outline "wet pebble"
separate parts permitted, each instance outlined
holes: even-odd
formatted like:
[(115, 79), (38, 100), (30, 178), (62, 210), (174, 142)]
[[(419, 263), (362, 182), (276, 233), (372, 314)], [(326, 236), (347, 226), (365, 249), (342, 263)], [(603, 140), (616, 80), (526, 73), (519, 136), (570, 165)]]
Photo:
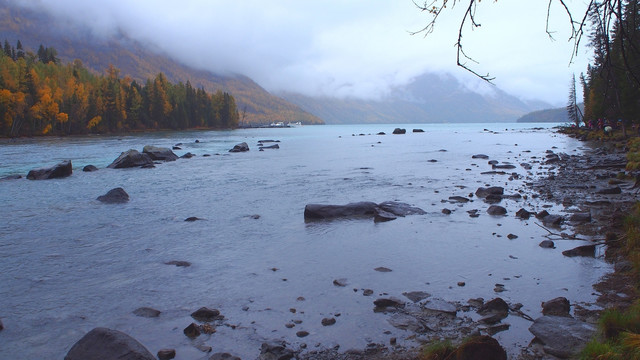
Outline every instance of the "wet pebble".
[(298, 331), (296, 334), (296, 336), (301, 338), (305, 337), (309, 335), (309, 332), (305, 331)]
[(334, 318), (323, 318), (321, 322), (322, 325), (325, 326), (330, 326), (335, 324), (336, 323), (336, 319)]

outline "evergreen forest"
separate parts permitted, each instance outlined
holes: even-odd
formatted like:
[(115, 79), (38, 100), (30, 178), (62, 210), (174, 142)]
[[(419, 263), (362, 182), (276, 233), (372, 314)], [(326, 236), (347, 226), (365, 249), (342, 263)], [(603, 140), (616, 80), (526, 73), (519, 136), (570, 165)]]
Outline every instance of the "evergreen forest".
[[(584, 97), (584, 124), (593, 126), (602, 125), (620, 126), (625, 133), (630, 126), (637, 127), (640, 123), (640, 3), (636, 0), (629, 0), (616, 3), (618, 7), (612, 7), (606, 2), (593, 6), (590, 10), (591, 31), (589, 35), (590, 45), (594, 50), (594, 57), (593, 62), (588, 68), (587, 73), (580, 76)], [(578, 125), (581, 118), (569, 110), (569, 115)]]
[(239, 115), (234, 97), (226, 92), (218, 91), (211, 95), (201, 88), (196, 89), (189, 82), (173, 84), (161, 73), (141, 84), (127, 76), (121, 77), (118, 69), (112, 65), (107, 68), (104, 75), (97, 75), (91, 72), (78, 60), (63, 65), (58, 58), (56, 50), (41, 45), (36, 53), (24, 50), (19, 40), (14, 48), (6, 39), (0, 55), (0, 137), (18, 137), (22, 136), (120, 133), (159, 129), (234, 128), (238, 125)]

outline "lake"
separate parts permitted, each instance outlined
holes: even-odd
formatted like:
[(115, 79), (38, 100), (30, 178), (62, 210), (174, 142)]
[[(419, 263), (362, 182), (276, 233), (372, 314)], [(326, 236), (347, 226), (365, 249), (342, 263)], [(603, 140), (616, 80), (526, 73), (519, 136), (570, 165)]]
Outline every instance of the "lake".
[[(503, 186), (509, 195), (528, 188), (524, 185), (549, 172), (538, 163), (548, 149), (575, 155), (585, 150), (578, 140), (555, 134), (546, 124), (472, 124), (414, 125), (356, 125), (152, 133), (127, 136), (109, 136), (0, 140), (0, 178), (70, 159), (75, 169), (72, 177), (42, 181), (18, 180), (0, 181), (0, 317), (5, 328), (0, 333), (0, 358), (62, 359), (71, 346), (90, 329), (100, 326), (121, 330), (142, 342), (154, 355), (160, 348), (176, 348), (179, 359), (208, 359), (197, 345), (210, 345), (214, 352), (228, 352), (246, 359), (257, 358), (262, 341), (284, 339), (295, 349), (306, 343), (310, 351), (339, 345), (342, 351), (375, 342), (387, 344), (392, 336), (402, 345), (413, 345), (409, 332), (391, 326), (388, 314), (373, 312), (373, 300), (385, 294), (400, 298), (406, 291), (425, 291), (434, 298), (463, 303), (478, 296), (488, 300), (499, 296), (511, 303), (523, 303), (522, 311), (534, 318), (541, 315), (540, 302), (561, 296), (589, 308), (596, 299), (591, 285), (612, 268), (601, 258), (565, 258), (560, 251), (583, 244), (579, 241), (558, 241), (554, 250), (537, 246), (547, 233), (532, 220), (518, 220), (514, 213), (521, 208), (561, 213), (566, 209), (533, 198), (502, 201), (508, 216), (496, 217), (485, 214), (489, 205), (473, 196), (467, 204), (450, 203), (449, 196), (466, 196), (487, 185)], [(427, 215), (414, 215), (379, 224), (367, 219), (306, 222), (303, 215), (306, 203), (339, 204), (361, 201), (384, 202), (392, 199), (425, 209)], [(169, 147), (182, 142), (178, 156), (191, 151), (196, 157), (158, 164), (152, 169), (105, 169), (121, 152), (149, 145)], [(219, 309), (226, 319), (214, 335), (204, 335), (193, 341), (182, 332), (192, 321), (190, 313), (203, 306)], [(534, 338), (528, 331), (529, 321), (509, 315), (510, 330), (494, 335), (512, 355)], [(492, 169), (486, 160), (471, 158), (480, 152), (498, 161), (513, 163), (520, 178), (509, 180), (509, 175), (481, 174)], [(126, 204), (105, 205), (95, 199), (115, 187), (123, 187), (132, 199)], [(131, 312), (140, 307), (149, 307), (162, 311), (158, 318), (138, 317)], [(258, 151), (258, 140), (279, 140), (280, 149)], [(252, 150), (245, 153), (227, 153), (238, 142), (247, 142)], [(168, 261), (189, 261), (189, 268), (166, 265)], [(407, 135), (391, 135), (395, 126), (407, 128)], [(332, 327), (320, 324), (325, 316), (338, 320)], [(93, 173), (80, 171), (88, 163), (101, 169)], [(333, 285), (335, 279), (347, 279), (344, 287)], [(303, 339), (295, 335), (300, 329), (311, 333)], [(534, 165), (529, 172), (519, 165), (523, 161)], [(494, 292), (496, 283), (504, 284), (505, 292)], [(469, 217), (468, 210), (478, 210), (479, 217)], [(363, 296), (363, 289), (373, 289), (373, 296)], [(192, 215), (204, 220), (185, 223)], [(453, 211), (449, 216), (441, 213), (445, 207)], [(392, 272), (374, 271), (384, 266)], [(294, 329), (284, 326), (296, 320)]]

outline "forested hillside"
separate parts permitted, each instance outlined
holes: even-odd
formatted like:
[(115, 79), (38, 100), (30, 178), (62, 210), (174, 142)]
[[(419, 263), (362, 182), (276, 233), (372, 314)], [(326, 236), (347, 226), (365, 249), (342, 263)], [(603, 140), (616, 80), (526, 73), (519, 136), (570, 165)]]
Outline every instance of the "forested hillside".
[(201, 88), (210, 93), (227, 92), (235, 98), (240, 114), (240, 125), (255, 124), (268, 124), (275, 121), (289, 122), (300, 121), (306, 124), (322, 124), (323, 120), (278, 97), (273, 95), (245, 76), (234, 74), (221, 75), (188, 67), (163, 54), (151, 51), (144, 45), (130, 39), (124, 34), (104, 38), (81, 26), (57, 21), (48, 14), (19, 7), (10, 2), (0, 0), (0, 34), (14, 46), (19, 39), (26, 48), (36, 49), (41, 43), (57, 49), (57, 55), (64, 63), (70, 63), (79, 58), (86, 69), (95, 74), (104, 74), (111, 64), (120, 70), (121, 77), (127, 77), (141, 85), (161, 72), (172, 83), (189, 83), (195, 88)]
[(171, 84), (161, 72), (141, 85), (130, 77), (120, 77), (120, 71), (111, 65), (104, 75), (98, 76), (86, 69), (79, 60), (69, 64), (60, 63), (55, 48), (40, 46), (36, 54), (23, 48), (19, 40), (15, 47), (5, 40), (0, 56), (0, 136), (16, 137), (53, 134), (118, 133), (135, 130), (205, 128), (232, 128), (237, 126), (239, 117), (235, 100), (230, 94), (219, 91), (212, 95), (205, 92), (202, 88), (196, 89), (189, 83)]

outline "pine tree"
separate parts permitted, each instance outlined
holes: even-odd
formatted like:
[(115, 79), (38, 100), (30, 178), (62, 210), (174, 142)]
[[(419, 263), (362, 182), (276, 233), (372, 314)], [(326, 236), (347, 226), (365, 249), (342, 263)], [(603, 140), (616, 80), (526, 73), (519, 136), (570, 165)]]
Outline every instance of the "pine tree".
[(576, 96), (575, 75), (572, 75), (572, 78), (570, 84), (569, 94), (567, 108), (566, 106), (569, 121), (575, 124), (576, 127), (579, 127), (581, 120), (579, 115), (579, 111), (576, 100)]

